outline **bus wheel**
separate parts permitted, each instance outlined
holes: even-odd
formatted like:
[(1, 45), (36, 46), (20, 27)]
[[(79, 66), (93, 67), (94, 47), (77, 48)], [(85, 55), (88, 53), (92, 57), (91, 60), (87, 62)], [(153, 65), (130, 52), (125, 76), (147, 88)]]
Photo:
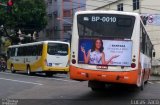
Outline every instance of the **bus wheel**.
[(148, 84), (148, 80), (149, 82), (148, 78), (144, 83), (144, 84)]
[(141, 91), (145, 90), (144, 89), (144, 84), (145, 86), (144, 81), (144, 79), (142, 78), (141, 86), (140, 87)]
[(105, 91), (105, 88), (104, 87), (102, 88), (91, 87), (91, 90), (95, 92), (98, 92)]
[(93, 81), (89, 81), (88, 83), (88, 87), (90, 87), (92, 91), (96, 91), (94, 92), (99, 91), (104, 91), (105, 89), (105, 83), (101, 82)]
[(27, 66), (27, 75), (32, 75), (31, 70), (29, 66)]
[(150, 74), (150, 69), (148, 75), (148, 76), (146, 81), (143, 83), (147, 84), (149, 80)]
[(53, 73), (51, 72), (47, 72), (45, 73), (47, 77), (52, 77), (53, 75)]
[(17, 72), (14, 70), (14, 66), (12, 64), (10, 68), (12, 73), (13, 73)]

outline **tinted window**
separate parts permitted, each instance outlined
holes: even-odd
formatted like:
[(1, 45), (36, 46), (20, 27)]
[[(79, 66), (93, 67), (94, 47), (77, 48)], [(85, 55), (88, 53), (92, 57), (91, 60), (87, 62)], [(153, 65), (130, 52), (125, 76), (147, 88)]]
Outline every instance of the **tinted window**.
[(14, 48), (10, 48), (10, 51), (9, 49), (11, 57), (14, 57), (15, 55), (16, 49)]
[(98, 37), (115, 38), (125, 38), (130, 39), (132, 37), (133, 27), (134, 29), (135, 17), (133, 16), (122, 15), (104, 14), (82, 14), (77, 16), (78, 24), (78, 28), (79, 36), (82, 37), (94, 37), (94, 36)]
[(48, 43), (48, 54), (53, 55), (59, 55), (64, 56), (68, 55), (68, 45), (67, 44), (55, 43)]
[(152, 57), (152, 54), (153, 46), (149, 37), (147, 33), (142, 24), (141, 25), (141, 35), (140, 39), (141, 43), (140, 42), (141, 46), (141, 52), (146, 55), (150, 57)]
[(18, 51), (17, 56), (41, 56), (42, 54), (43, 45), (41, 44), (37, 45), (33, 45), (29, 46), (18, 47)]

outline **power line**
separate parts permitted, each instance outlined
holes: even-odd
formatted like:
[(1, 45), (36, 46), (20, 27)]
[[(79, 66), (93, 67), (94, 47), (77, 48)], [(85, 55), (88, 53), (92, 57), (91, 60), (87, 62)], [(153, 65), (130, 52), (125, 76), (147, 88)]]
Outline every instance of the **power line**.
[[(82, 3), (74, 2), (72, 0), (72, 3), (78, 4), (82, 4), (93, 7), (96, 7), (99, 8), (97, 7), (101, 8), (101, 7), (93, 5), (86, 4)], [(147, 9), (151, 10), (160, 11), (159, 9), (157, 9), (145, 7), (141, 5), (140, 9), (141, 8)], [(97, 0), (97, 2), (107, 3), (106, 1), (102, 0)], [(125, 5), (132, 6), (134, 5), (122, 3)], [(111, 3), (115, 1), (106, 0)], [(105, 6), (104, 4), (103, 8)], [(108, 5), (109, 5), (110, 4), (108, 4)]]

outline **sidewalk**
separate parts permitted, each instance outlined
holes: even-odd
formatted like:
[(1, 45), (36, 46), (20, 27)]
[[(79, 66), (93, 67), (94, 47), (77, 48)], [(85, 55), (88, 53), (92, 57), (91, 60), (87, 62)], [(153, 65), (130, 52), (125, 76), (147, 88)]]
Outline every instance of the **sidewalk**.
[(157, 76), (151, 75), (149, 79), (150, 80), (160, 81), (160, 76)]

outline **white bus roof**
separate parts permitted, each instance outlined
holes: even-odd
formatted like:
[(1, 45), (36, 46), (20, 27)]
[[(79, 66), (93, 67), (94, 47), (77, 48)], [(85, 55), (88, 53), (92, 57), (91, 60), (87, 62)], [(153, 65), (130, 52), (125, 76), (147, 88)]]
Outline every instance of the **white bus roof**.
[(9, 46), (9, 48), (15, 47), (28, 46), (41, 44), (54, 43), (59, 43), (68, 44), (69, 46), (69, 42), (57, 41), (38, 41), (40, 42), (27, 43), (26, 44), (14, 45)]
[(92, 13), (101, 14), (115, 14), (128, 15), (137, 16), (135, 17), (140, 16), (139, 13), (131, 12), (118, 11), (108, 10), (109, 11), (105, 10), (92, 10), (94, 11), (88, 10), (90, 11), (80, 11), (76, 12), (76, 15), (81, 14), (94, 14)]

